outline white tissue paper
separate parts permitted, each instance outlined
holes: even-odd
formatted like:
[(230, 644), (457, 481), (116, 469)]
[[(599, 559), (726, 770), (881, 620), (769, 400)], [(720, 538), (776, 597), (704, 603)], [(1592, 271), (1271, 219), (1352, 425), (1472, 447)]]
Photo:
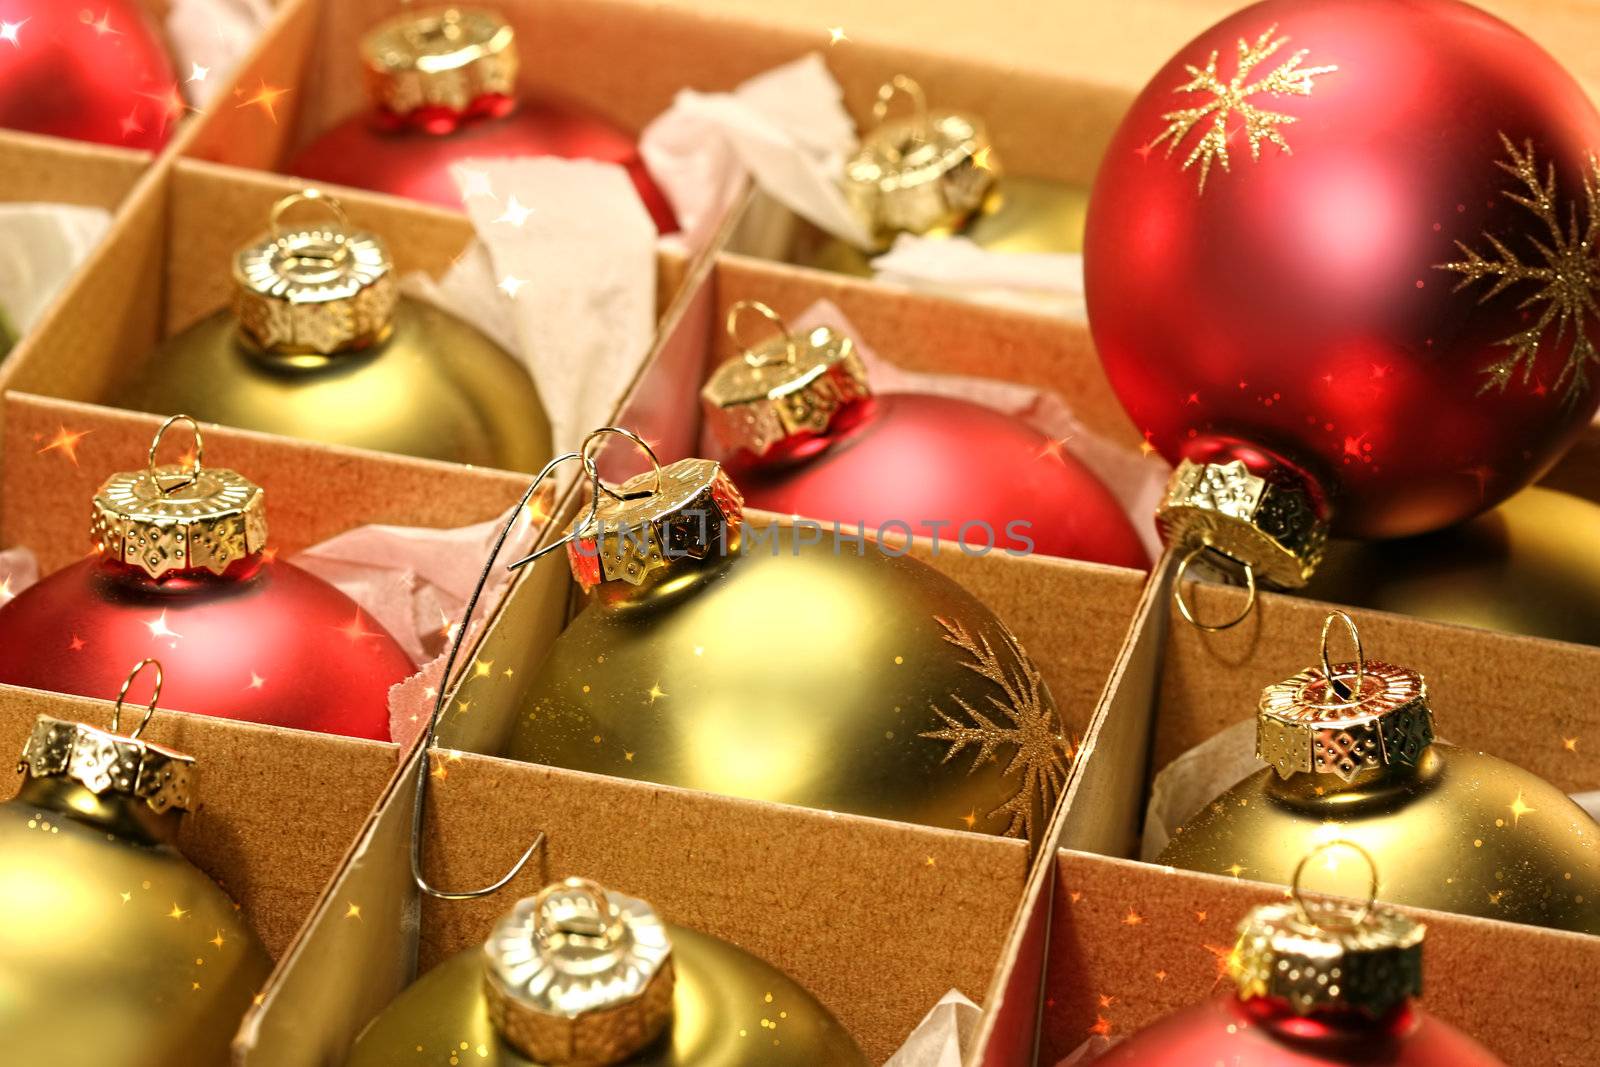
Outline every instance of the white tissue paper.
[(230, 81), (230, 74), (254, 45), (272, 15), (271, 0), (172, 0), (166, 20), (166, 34), (177, 62), (180, 87), (189, 104), (198, 109), (208, 105)]
[[(1046, 436), (1062, 442), (1113, 493), (1133, 523), (1152, 558), (1160, 558), (1161, 544), (1154, 524), (1147, 520), (1160, 501), (1170, 470), (1157, 455), (1145, 456), (1098, 435), (1076, 418), (1059, 394), (1024, 384), (978, 377), (908, 371), (879, 356), (837, 306), (825, 300), (816, 302), (789, 324), (796, 336), (822, 325), (850, 337), (863, 361), (874, 393), (915, 393), (963, 399), (1021, 419)], [(709, 450), (715, 446), (708, 437), (701, 446)]]
[(981, 1018), (981, 1008), (957, 990), (950, 990), (925, 1016), (898, 1051), (886, 1062), (885, 1067), (962, 1067), (964, 1054)]
[(730, 93), (679, 92), (671, 108), (652, 122), (641, 137), (640, 150), (651, 173), (663, 188), (692, 247), (703, 247), (742, 189), (748, 174), (767, 194), (822, 229), (861, 247), (869, 245), (867, 229), (850, 209), (838, 184), (845, 162), (857, 147), (853, 123), (842, 104), (842, 92), (819, 54), (812, 53), (746, 81)]
[(900, 233), (889, 251), (871, 261), (878, 279), (939, 295), (1087, 321), (1081, 253), (990, 252), (964, 237), (933, 238)]
[(97, 207), (35, 202), (0, 203), (0, 316), (22, 337), (54, 299), (55, 295), (110, 227), (111, 213)]
[[(515, 351), (522, 358), (540, 389), (558, 448), (572, 446), (583, 432), (600, 423), (615, 410), (652, 347), (656, 326), (656, 230), (625, 169), (614, 164), (549, 158), (520, 158), (504, 160), (469, 160), (454, 167), (454, 174), (492, 271), (493, 291), (505, 301)], [(482, 265), (469, 254), (440, 284), (470, 283), (473, 292), (458, 305), (453, 298), (443, 303), (462, 314), (464, 308), (488, 309)], [(506, 319), (489, 309), (488, 332), (504, 331)]]
[(1152, 863), (1165, 848), (1175, 831), (1217, 796), (1262, 768), (1263, 764), (1255, 757), (1256, 722), (1253, 718), (1232, 725), (1176, 758), (1157, 774), (1152, 784), (1141, 848), (1141, 859)]

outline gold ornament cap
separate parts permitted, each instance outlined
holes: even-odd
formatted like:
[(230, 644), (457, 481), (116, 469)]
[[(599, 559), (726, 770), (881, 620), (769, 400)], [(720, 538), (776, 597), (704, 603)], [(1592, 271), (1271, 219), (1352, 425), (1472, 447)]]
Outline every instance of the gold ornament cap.
[[(1240, 924), (1238, 941), (1230, 960), (1240, 998), (1268, 997), (1284, 1001), (1300, 1016), (1326, 1010), (1355, 1010), (1377, 1018), (1422, 993), (1422, 949), (1426, 926), (1375, 900), (1378, 873), (1366, 851), (1347, 841), (1331, 841), (1301, 859), (1294, 876), (1291, 901), (1255, 907)], [(1315, 856), (1334, 847), (1350, 848), (1363, 856), (1372, 873), (1367, 902), (1330, 899), (1307, 902), (1299, 885), (1307, 863)]]
[[(900, 74), (880, 87), (873, 114), (879, 125), (864, 136), (858, 152), (845, 163), (842, 187), (847, 203), (866, 224), (878, 246), (886, 246), (900, 231), (921, 234), (958, 231), (989, 205), (997, 190), (999, 167), (985, 123), (975, 116), (949, 111), (930, 112), (922, 88), (913, 79)], [(898, 92), (910, 97), (914, 109), (909, 117), (888, 120), (888, 104)]]
[[(367, 348), (388, 338), (399, 294), (387, 248), (374, 234), (354, 229), (339, 202), (315, 189), (306, 189), (279, 200), (272, 209), (268, 234), (236, 253), (234, 264), (234, 311), (244, 337), (267, 355), (289, 357), (320, 357)], [(324, 204), (332, 218), (319, 225), (294, 227), (283, 223), (285, 213), (300, 202)]]
[[(235, 562), (263, 549), (267, 533), (263, 489), (233, 470), (203, 467), (203, 440), (198, 422), (185, 414), (169, 417), (153, 438), (144, 470), (118, 472), (106, 480), (93, 499), (92, 539), (100, 551), (157, 579), (173, 571), (204, 569), (219, 575)], [(188, 422), (194, 430), (194, 454), (189, 464), (156, 465), (157, 450), (167, 430), (179, 420)]]
[(647, 902), (607, 890), (590, 880), (569, 878), (519, 902), (495, 927), (485, 946), (485, 990), (491, 1019), (504, 1039), (524, 1055), (542, 1064), (598, 1066), (620, 1063), (656, 1039), (672, 1018), (675, 977), (671, 943), (664, 924)]
[(718, 462), (693, 457), (661, 466), (646, 444), (630, 432), (607, 428), (632, 440), (648, 454), (654, 467), (614, 488), (600, 481), (587, 450), (583, 456), (595, 490), (593, 504), (569, 529), (568, 555), (574, 576), (587, 592), (603, 582), (619, 581), (636, 586), (681, 566), (692, 565), (736, 546), (743, 512), (743, 497)]
[(361, 49), (371, 99), (387, 110), (403, 117), (424, 108), (439, 108), (458, 113), (468, 112), (482, 97), (514, 95), (518, 70), (518, 55), (513, 27), (496, 12), (472, 8), (447, 7), (405, 12), (379, 24), (363, 38)]
[(1306, 487), (1289, 482), (1277, 483), (1252, 473), (1242, 461), (1199, 463), (1184, 459), (1171, 476), (1163, 502), (1158, 508), (1157, 518), (1165, 543), (1209, 548), (1250, 568), (1251, 579), (1283, 588), (1298, 588), (1306, 584), (1322, 556), (1328, 535), (1328, 523), (1318, 515)]
[[(745, 450), (760, 458), (779, 444), (792, 438), (825, 434), (839, 413), (853, 403), (872, 396), (864, 366), (851, 339), (822, 325), (797, 339), (778, 314), (758, 301), (741, 301), (730, 308), (725, 329), (743, 354), (718, 366), (701, 392), (708, 422), (718, 441), (726, 448)], [(778, 335), (752, 347), (738, 341), (738, 317), (746, 310), (756, 312), (776, 326)]]
[[(1322, 632), (1320, 667), (1309, 668), (1262, 690), (1257, 719), (1257, 756), (1285, 779), (1297, 773), (1332, 774), (1347, 783), (1363, 772), (1389, 767), (1413, 766), (1433, 740), (1433, 722), (1422, 674), (1408, 668), (1365, 659), (1356, 623), (1342, 611), (1327, 615)], [(1328, 640), (1331, 626), (1338, 620), (1345, 624), (1356, 646), (1356, 660), (1335, 665), (1329, 662)]]
[[(139, 738), (155, 711), (162, 684), (161, 668), (158, 662), (148, 659), (137, 665), (122, 685), (109, 731), (40, 714), (24, 746), (18, 768), (36, 779), (72, 779), (98, 796), (110, 794), (142, 801), (156, 813), (194, 810), (198, 783), (198, 771), (193, 758)], [(147, 667), (154, 667), (156, 673), (153, 696), (138, 726), (127, 735), (119, 733), (124, 700), (133, 681)]]

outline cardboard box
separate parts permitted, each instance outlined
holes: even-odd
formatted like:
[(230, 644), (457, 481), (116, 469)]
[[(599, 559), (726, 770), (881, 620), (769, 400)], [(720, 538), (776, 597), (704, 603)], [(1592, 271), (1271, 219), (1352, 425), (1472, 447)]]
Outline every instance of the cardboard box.
[[(1172, 556), (1148, 587), (1086, 740), (1057, 825), (1058, 859), (1035, 867), (974, 1057), (983, 1065), (1025, 1062), (1036, 1008), (1043, 1004), (1039, 1063), (1053, 1064), (1099, 1027), (1124, 1035), (1200, 995), (1217, 979), (1197, 956), (1195, 944), (1226, 947), (1246, 902), (1280, 897), (1282, 889), (1124, 860), (1136, 852), (1151, 776), (1175, 757), (1228, 725), (1253, 718), (1260, 689), (1313, 663), (1326, 604), (1264, 593), (1250, 619), (1234, 630), (1208, 635), (1181, 621), (1171, 603)], [(1600, 770), (1584, 750), (1600, 741), (1600, 715), (1591, 696), (1600, 679), (1600, 649), (1440, 624), (1378, 612), (1356, 613), (1368, 654), (1413, 667), (1425, 675), (1440, 734), (1458, 745), (1495, 754), (1573, 792), (1600, 788)], [(1426, 1005), (1519, 1067), (1589, 1064), (1600, 1049), (1585, 982), (1600, 964), (1600, 938), (1424, 910), (1431, 931)], [(1536, 958), (1543, 979), (1539, 1012), (1509, 1012), (1504, 1001)], [(1203, 594), (1222, 611), (1242, 607), (1245, 591), (1216, 587)], [(1183, 920), (1204, 912), (1203, 931)]]

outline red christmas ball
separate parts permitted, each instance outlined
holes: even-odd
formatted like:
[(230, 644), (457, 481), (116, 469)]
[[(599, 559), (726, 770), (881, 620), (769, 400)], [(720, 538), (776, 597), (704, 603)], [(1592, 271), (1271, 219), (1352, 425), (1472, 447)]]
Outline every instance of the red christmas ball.
[(256, 553), (217, 575), (202, 570), (170, 573), (157, 581), (135, 567), (97, 556), (53, 573), (0, 608), (0, 683), (100, 698), (116, 693), (132, 664), (151, 656), (164, 667), (163, 708), (348, 736), (389, 740), (387, 691), (416, 669), (387, 631), (336, 588), (291, 564)]
[(112, 474), (92, 501), (94, 554), (39, 581), (0, 608), (0, 683), (101, 698), (118, 690), (130, 665), (146, 658), (159, 659), (165, 671), (162, 706), (176, 710), (379, 740), (389, 739), (387, 696), (390, 687), (415, 673), (414, 665), (388, 632), (338, 589), (287, 562), (276, 560), (266, 544), (264, 491), (234, 471), (202, 466), (199, 430), (192, 459), (182, 465), (154, 465), (155, 447), (177, 416), (159, 431), (146, 469)]
[(702, 391), (709, 426), (730, 455), (728, 463), (750, 506), (839, 524), (842, 532), (928, 537), (975, 552), (1042, 553), (1141, 569), (1149, 567), (1145, 549), (1116, 499), (1065, 447), (1020, 420), (969, 401), (918, 394), (872, 395), (864, 365), (851, 339), (825, 326), (794, 337), (766, 304), (741, 302), (729, 313), (728, 330), (734, 336), (740, 312), (753, 309), (780, 327), (780, 336), (719, 366)]
[(0, 0), (0, 127), (142, 149), (160, 149), (184, 109), (172, 64), (159, 34), (142, 5), (134, 0), (99, 0), (92, 6), (61, 0)]
[(1535, 44), (1504, 23), (1456, 0), (1268, 0), (1232, 15), (1183, 48), (1137, 98), (1108, 149), (1093, 192), (1085, 243), (1087, 297), (1093, 333), (1110, 380), (1134, 421), (1168, 459), (1226, 463), (1237, 458), (1258, 475), (1302, 481), (1337, 535), (1374, 538), (1418, 533), (1459, 521), (1498, 503), (1546, 471), (1597, 410), (1600, 271), (1600, 116), (1575, 81)]
[(1302, 1016), (1289, 1011), (1283, 1002), (1263, 997), (1247, 1001), (1228, 996), (1200, 1004), (1173, 1015), (1123, 1041), (1094, 1062), (1096, 1067), (1194, 1067), (1214, 1063), (1237, 1067), (1447, 1067), (1504, 1067), (1503, 1063), (1478, 1043), (1409, 1002), (1377, 1021), (1356, 1012)]
[(833, 423), (826, 434), (812, 436), (790, 448), (758, 460), (746, 453), (729, 464), (749, 506), (838, 523), (848, 533), (863, 525), (868, 532), (909, 533), (975, 549), (1058, 556), (1139, 569), (1148, 568), (1147, 555), (1129, 519), (1110, 492), (1062, 446), (1017, 419), (970, 402), (919, 394), (887, 394), (862, 400)]
[(383, 110), (351, 117), (320, 136), (291, 161), (286, 172), (311, 180), (366, 188), (459, 209), (463, 198), (450, 169), (454, 164), (475, 160), (515, 158), (524, 156), (598, 160), (625, 167), (660, 233), (673, 233), (679, 228), (668, 201), (649, 173), (632, 136), (580, 108), (560, 102), (525, 102), (499, 118), (492, 114), (444, 124), (448, 132), (431, 133), (411, 123), (398, 122)]

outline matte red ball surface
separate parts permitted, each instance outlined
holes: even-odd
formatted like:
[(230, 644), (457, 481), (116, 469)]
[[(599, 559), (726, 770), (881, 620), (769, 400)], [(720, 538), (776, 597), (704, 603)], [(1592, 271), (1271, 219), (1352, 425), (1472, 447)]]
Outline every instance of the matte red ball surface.
[(966, 401), (918, 394), (884, 394), (859, 404), (834, 433), (802, 442), (781, 460), (754, 465), (745, 455), (731, 464), (748, 506), (837, 522), (849, 533), (863, 523), (869, 532), (913, 533), (979, 549), (1060, 556), (1141, 569), (1148, 567), (1148, 557), (1131, 523), (1111, 493), (1063, 447), (1017, 419)]
[(526, 101), (503, 117), (472, 120), (445, 134), (430, 134), (406, 127), (402, 129), (375, 112), (353, 116), (324, 133), (303, 150), (287, 167), (286, 172), (311, 180), (366, 188), (459, 209), (463, 198), (449, 168), (470, 159), (501, 159), (523, 156), (597, 160), (625, 167), (660, 233), (676, 232), (678, 226), (668, 201), (647, 170), (633, 136), (581, 108), (558, 101)]
[(219, 577), (206, 572), (170, 576), (160, 583), (129, 567), (93, 557), (53, 573), (0, 608), (0, 682), (105, 699), (114, 698), (133, 665), (149, 656), (159, 660), (165, 673), (160, 707), (260, 723), (381, 740), (389, 739), (388, 688), (414, 673), (414, 665), (390, 635), (341, 591), (305, 571), (281, 561), (247, 561)]
[[(1600, 181), (1589, 154), (1600, 149), (1600, 117), (1575, 81), (1538, 47), (1507, 24), (1454, 0), (1272, 0), (1241, 10), (1182, 48), (1137, 98), (1108, 149), (1091, 198), (1085, 246), (1087, 297), (1093, 333), (1111, 382), (1135, 422), (1168, 459), (1230, 452), (1233, 440), (1270, 450), (1309, 472), (1327, 493), (1337, 534), (1370, 538), (1415, 534), (1460, 520), (1498, 503), (1549, 467), (1596, 411), (1600, 211), (1584, 187)], [(1487, 262), (1522, 265), (1497, 294), (1498, 274), (1468, 279), (1469, 250)], [(1516, 337), (1531, 329), (1539, 344), (1501, 380), (1492, 368), (1517, 354)], [(1515, 172), (1518, 157), (1528, 158), (1534, 185), (1550, 193), (1547, 203)], [(1259, 158), (1253, 158), (1245, 105), (1258, 110)], [(1226, 160), (1200, 147), (1219, 121)], [(1186, 134), (1174, 128), (1187, 109), (1210, 107)], [(1197, 87), (1214, 53), (1217, 90)]]
[(1235, 1067), (1506, 1067), (1501, 1061), (1472, 1039), (1414, 1006), (1405, 1006), (1381, 1023), (1361, 1017), (1297, 1016), (1265, 998), (1244, 1002), (1229, 996), (1191, 1007), (1135, 1034), (1092, 1062), (1098, 1067), (1206, 1067), (1215, 1063)]
[(94, 4), (61, 0), (0, 0), (0, 127), (142, 149), (160, 149), (183, 110), (175, 72), (160, 35), (140, 3), (130, 0), (95, 0)]

